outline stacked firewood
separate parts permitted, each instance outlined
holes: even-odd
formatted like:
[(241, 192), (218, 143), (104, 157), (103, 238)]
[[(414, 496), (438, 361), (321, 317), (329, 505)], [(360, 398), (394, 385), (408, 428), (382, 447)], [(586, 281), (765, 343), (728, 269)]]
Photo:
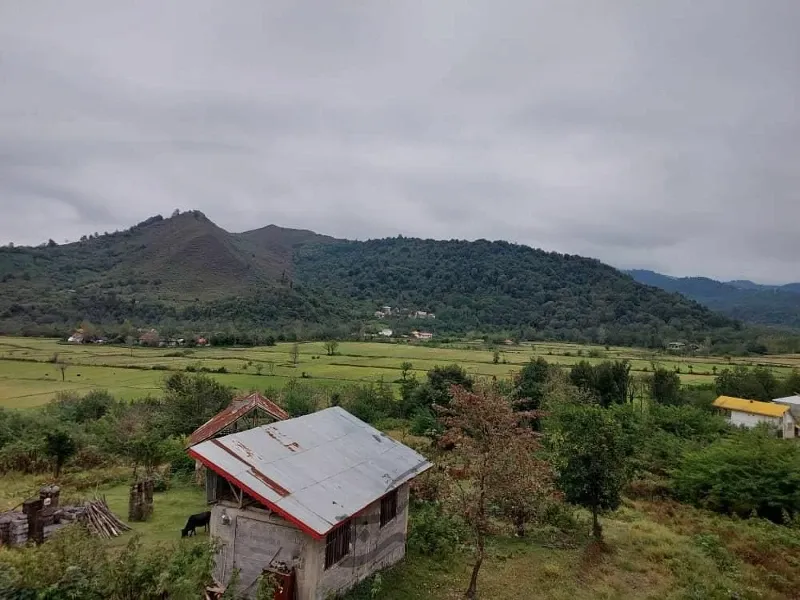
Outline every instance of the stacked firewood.
[(105, 499), (96, 499), (91, 501), (88, 500), (84, 502), (84, 510), (83, 519), (92, 531), (98, 535), (105, 538), (116, 537), (131, 529), (128, 525), (124, 523), (113, 514), (106, 503)]

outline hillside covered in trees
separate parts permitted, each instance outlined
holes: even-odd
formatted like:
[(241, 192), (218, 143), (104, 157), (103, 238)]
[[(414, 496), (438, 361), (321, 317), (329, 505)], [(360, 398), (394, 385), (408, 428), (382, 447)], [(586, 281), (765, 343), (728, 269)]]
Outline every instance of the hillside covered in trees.
[(0, 331), (5, 333), (58, 334), (86, 319), (111, 329), (126, 319), (140, 326), (157, 326), (195, 331), (255, 329), (303, 336), (355, 334), (378, 326), (370, 320), (376, 307), (383, 304), (435, 312), (436, 336), (495, 332), (525, 339), (555, 339), (658, 347), (669, 341), (740, 341), (749, 335), (738, 323), (683, 297), (637, 283), (632, 277), (596, 260), (548, 252), (505, 242), (434, 241), (400, 237), (362, 242), (339, 240), (309, 232), (270, 226), (236, 235), (225, 231), (196, 210), (166, 218), (153, 217), (125, 231), (84, 237), (81, 241), (60, 246), (52, 242), (36, 247), (0, 247)]
[(756, 284), (750, 281), (737, 281), (723, 282), (703, 277), (672, 277), (647, 270), (633, 270), (627, 271), (636, 281), (668, 291), (681, 294), (729, 317), (751, 323), (800, 328), (800, 284), (794, 283), (778, 286)]

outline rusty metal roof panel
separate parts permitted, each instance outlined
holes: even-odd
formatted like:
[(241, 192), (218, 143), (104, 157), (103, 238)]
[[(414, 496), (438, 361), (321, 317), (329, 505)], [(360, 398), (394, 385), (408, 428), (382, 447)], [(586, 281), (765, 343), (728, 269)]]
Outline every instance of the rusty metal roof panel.
[(247, 396), (236, 398), (224, 409), (201, 426), (192, 433), (189, 440), (189, 447), (208, 439), (254, 410), (262, 410), (276, 420), (284, 420), (289, 418), (288, 413), (270, 400), (256, 392)]
[(191, 448), (191, 454), (224, 477), (231, 479), (266, 504), (317, 537), (323, 536), (341, 521), (358, 512), (393, 489), (429, 468), (431, 464), (421, 455), (356, 418), (338, 406), (305, 416), (278, 422), (203, 442)]

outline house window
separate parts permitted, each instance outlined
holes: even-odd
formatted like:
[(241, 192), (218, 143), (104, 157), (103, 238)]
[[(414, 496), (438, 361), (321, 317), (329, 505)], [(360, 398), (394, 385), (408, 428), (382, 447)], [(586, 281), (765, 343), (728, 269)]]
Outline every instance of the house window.
[(350, 553), (352, 523), (349, 520), (329, 533), (326, 537), (325, 566), (326, 570), (333, 566)]
[(397, 501), (398, 491), (394, 490), (381, 499), (380, 527), (382, 528), (393, 519), (396, 517), (397, 511)]

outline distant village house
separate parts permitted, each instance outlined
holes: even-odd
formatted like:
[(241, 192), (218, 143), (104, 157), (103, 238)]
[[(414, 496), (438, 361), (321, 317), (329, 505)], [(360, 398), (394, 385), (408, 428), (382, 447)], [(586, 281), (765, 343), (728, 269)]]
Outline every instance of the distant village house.
[(714, 401), (713, 405), (720, 410), (732, 425), (748, 428), (753, 428), (762, 424), (766, 424), (775, 430), (779, 437), (788, 438), (795, 438), (798, 434), (798, 426), (788, 405), (775, 402), (764, 402), (726, 396), (720, 396)]
[(394, 330), (386, 328), (388, 329), (383, 329), (379, 331), (379, 335), (385, 337), (390, 337), (393, 335), (393, 331)]
[(264, 572), (274, 573), (288, 593), (285, 597), (300, 600), (322, 600), (342, 593), (377, 571), (399, 562), (404, 557), (408, 518), (409, 481), (432, 466), (424, 457), (337, 406), (315, 413), (208, 440), (190, 448), (188, 453), (207, 467), (206, 492), (211, 508), (210, 534), (218, 543), (213, 577), (226, 585), (237, 570), (241, 593), (254, 598), (259, 576)]

